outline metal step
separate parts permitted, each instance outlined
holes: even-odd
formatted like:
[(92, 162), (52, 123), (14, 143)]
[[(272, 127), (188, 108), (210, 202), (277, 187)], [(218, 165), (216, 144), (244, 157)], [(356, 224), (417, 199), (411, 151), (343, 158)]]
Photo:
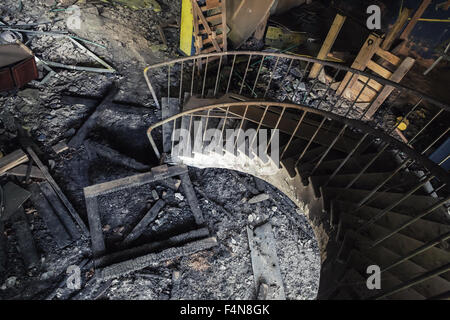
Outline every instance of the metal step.
[[(387, 179), (391, 174), (391, 172), (384, 172), (382, 173), (363, 173), (353, 184), (351, 188), (367, 190), (372, 190)], [(406, 172), (398, 173), (391, 178), (382, 188), (393, 188), (389, 191), (407, 191), (418, 182), (418, 177)], [(359, 174), (338, 174), (327, 185), (331, 187), (345, 187), (355, 179)], [(328, 181), (329, 177), (328, 175), (322, 175), (320, 176), (314, 176), (310, 178), (311, 183), (313, 183), (314, 187), (318, 192), (318, 188)], [(425, 190), (421, 192), (425, 195)]]
[[(349, 159), (344, 166), (340, 169), (339, 174), (352, 174), (359, 173), (367, 163), (375, 157), (376, 153), (367, 154), (358, 156), (354, 156)], [(395, 169), (397, 165), (391, 155), (386, 153), (383, 153), (366, 171), (367, 173), (380, 172), (388, 172)], [(316, 169), (315, 175), (331, 175), (341, 164), (344, 159), (340, 159), (323, 161), (317, 170)], [(312, 164), (305, 164), (299, 166), (299, 172), (307, 172), (311, 170), (313, 166)]]
[[(450, 225), (435, 222), (424, 219), (421, 219), (401, 230), (400, 233), (418, 240), (424, 242), (430, 241), (438, 235), (443, 234), (450, 231)], [(402, 226), (407, 222), (411, 220), (411, 216), (406, 215), (391, 211), (383, 217), (379, 219), (376, 223), (390, 230), (394, 230)], [(335, 212), (339, 215), (342, 212), (351, 212), (355, 210), (356, 206), (354, 203), (338, 200), (333, 200)], [(365, 206), (363, 210), (361, 210), (356, 213), (358, 217), (367, 221), (383, 211), (382, 210), (369, 206)]]
[[(429, 196), (417, 195), (412, 195), (400, 203), (395, 207), (391, 209), (396, 212), (414, 217), (416, 216), (440, 201), (440, 200)], [(347, 189), (341, 188), (325, 187), (322, 192), (326, 192), (329, 199), (336, 199), (356, 203), (365, 198), (371, 191), (351, 188)], [(366, 205), (382, 210), (401, 200), (405, 195), (404, 193), (382, 192), (376, 192)], [(447, 210), (441, 207), (426, 216), (426, 219), (435, 222), (447, 224), (449, 220)]]

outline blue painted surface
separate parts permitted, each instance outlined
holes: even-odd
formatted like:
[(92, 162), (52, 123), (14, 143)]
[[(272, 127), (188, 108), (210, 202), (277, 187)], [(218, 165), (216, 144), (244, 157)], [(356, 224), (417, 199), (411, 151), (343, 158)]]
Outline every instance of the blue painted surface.
[[(450, 153), (450, 136), (442, 145), (431, 154), (429, 158), (435, 163), (439, 163), (447, 157)], [(449, 159), (440, 166), (446, 170), (450, 170), (450, 159)]]

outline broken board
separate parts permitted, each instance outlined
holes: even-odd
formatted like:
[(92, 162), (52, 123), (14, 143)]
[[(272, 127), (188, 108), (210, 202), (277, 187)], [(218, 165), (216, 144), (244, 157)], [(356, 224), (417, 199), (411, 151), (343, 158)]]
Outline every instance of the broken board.
[(267, 285), (267, 294), (265, 298), (267, 300), (285, 300), (286, 298), (278, 258), (276, 252), (275, 240), (270, 222), (264, 224), (256, 227), (252, 231), (251, 227), (247, 227), (248, 238), (251, 255), (255, 283), (257, 291), (262, 285)]

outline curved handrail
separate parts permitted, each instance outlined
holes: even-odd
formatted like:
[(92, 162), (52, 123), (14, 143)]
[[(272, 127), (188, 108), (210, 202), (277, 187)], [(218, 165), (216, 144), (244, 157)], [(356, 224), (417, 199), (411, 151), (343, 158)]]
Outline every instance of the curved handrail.
[(225, 52), (221, 52), (197, 55), (179, 58), (164, 62), (163, 62), (148, 66), (144, 70), (144, 77), (155, 101), (158, 103), (157, 97), (148, 75), (150, 70), (182, 62), (214, 57), (220, 57), (234, 55), (242, 55), (267, 57), (268, 56), (272, 57), (283, 58), (312, 63), (317, 63), (322, 65), (331, 67), (363, 76), (376, 81), (384, 85), (392, 86), (396, 89), (403, 90), (412, 94), (439, 107), (444, 110), (450, 111), (450, 105), (436, 99), (422, 92), (412, 88), (392, 81), (376, 75), (348, 67), (338, 63), (302, 56), (291, 55), (282, 53), (275, 53), (255, 51), (229, 51)]
[(372, 127), (361, 121), (344, 117), (333, 113), (305, 106), (290, 103), (251, 101), (224, 103), (200, 107), (185, 111), (170, 117), (150, 126), (147, 131), (148, 138), (158, 158), (162, 157), (152, 136), (152, 132), (154, 129), (184, 116), (198, 112), (224, 108), (237, 107), (262, 106), (286, 108), (303, 111), (319, 115), (325, 118), (329, 118), (353, 128), (360, 130), (364, 133), (374, 136), (382, 141), (399, 150), (422, 165), (441, 181), (448, 184), (450, 181), (450, 174), (429, 159), (410, 147), (406, 144), (394, 138), (383, 131)]

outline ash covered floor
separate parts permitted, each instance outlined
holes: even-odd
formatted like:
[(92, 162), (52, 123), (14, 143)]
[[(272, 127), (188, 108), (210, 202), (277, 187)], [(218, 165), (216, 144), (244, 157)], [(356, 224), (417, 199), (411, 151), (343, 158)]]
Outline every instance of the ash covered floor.
[[(81, 29), (68, 29), (66, 23), (72, 12), (58, 10), (57, 1), (45, 0), (23, 0), (20, 7), (16, 1), (6, 0), (0, 4), (1, 19), (9, 25), (29, 24), (56, 19), (52, 24), (38, 26), (32, 30), (51, 32), (66, 30), (93, 43), (82, 43), (90, 50), (109, 63), (118, 71), (114, 74), (93, 73), (60, 69), (43, 85), (34, 83), (14, 94), (0, 94), (0, 148), (4, 155), (24, 145), (35, 144), (42, 152), (39, 156), (47, 163), (51, 173), (64, 193), (83, 219), (87, 221), (83, 190), (87, 186), (132, 175), (141, 171), (104, 158), (93, 152), (99, 144), (118, 151), (125, 157), (132, 159), (149, 168), (157, 164), (145, 134), (147, 127), (161, 119), (161, 111), (155, 107), (142, 75), (145, 66), (178, 56), (177, 48), (179, 35), (176, 26), (180, 17), (180, 1), (158, 0), (162, 10), (156, 13), (153, 9), (137, 10), (118, 4), (98, 3), (81, 4), (82, 20)], [(39, 267), (28, 269), (24, 267), (15, 231), (10, 221), (5, 223), (6, 249), (8, 257), (7, 269), (0, 281), (0, 299), (255, 299), (256, 295), (246, 228), (248, 221), (256, 215), (271, 217), (282, 277), (288, 299), (315, 299), (318, 290), (320, 267), (319, 250), (311, 228), (289, 199), (265, 183), (260, 183), (258, 193), (268, 194), (270, 199), (250, 206), (248, 200), (256, 195), (254, 178), (214, 169), (199, 170), (190, 168), (190, 173), (210, 234), (217, 236), (218, 244), (214, 249), (177, 259), (106, 282), (95, 283), (91, 257), (90, 240), (79, 240), (63, 249), (59, 249), (42, 218), (30, 200), (24, 204), (26, 219), (30, 227), (40, 259)], [(107, 218), (103, 228), (111, 247), (125, 235), (129, 223), (138, 217), (155, 202), (153, 190), (167, 203), (141, 241), (150, 241), (191, 229), (194, 220), (181, 191), (175, 192), (160, 185), (146, 185), (135, 189), (120, 192), (99, 200)], [(45, 60), (81, 66), (98, 67), (97, 63), (66, 39), (45, 35), (30, 35), (23, 39), (35, 54)], [(113, 82), (120, 88), (112, 106), (100, 112), (98, 124), (89, 136), (88, 144), (56, 155), (51, 147), (63, 140), (70, 139), (97, 105)], [(67, 268), (71, 265), (81, 266), (82, 285), (80, 290), (67, 289)], [(168, 45), (164, 44), (158, 32), (158, 24), (164, 24)], [(7, 179), (27, 189), (22, 179), (1, 176), (2, 181)], [(65, 8), (77, 1), (60, 1)], [(40, 69), (41, 76), (45, 75), (45, 70)]]

